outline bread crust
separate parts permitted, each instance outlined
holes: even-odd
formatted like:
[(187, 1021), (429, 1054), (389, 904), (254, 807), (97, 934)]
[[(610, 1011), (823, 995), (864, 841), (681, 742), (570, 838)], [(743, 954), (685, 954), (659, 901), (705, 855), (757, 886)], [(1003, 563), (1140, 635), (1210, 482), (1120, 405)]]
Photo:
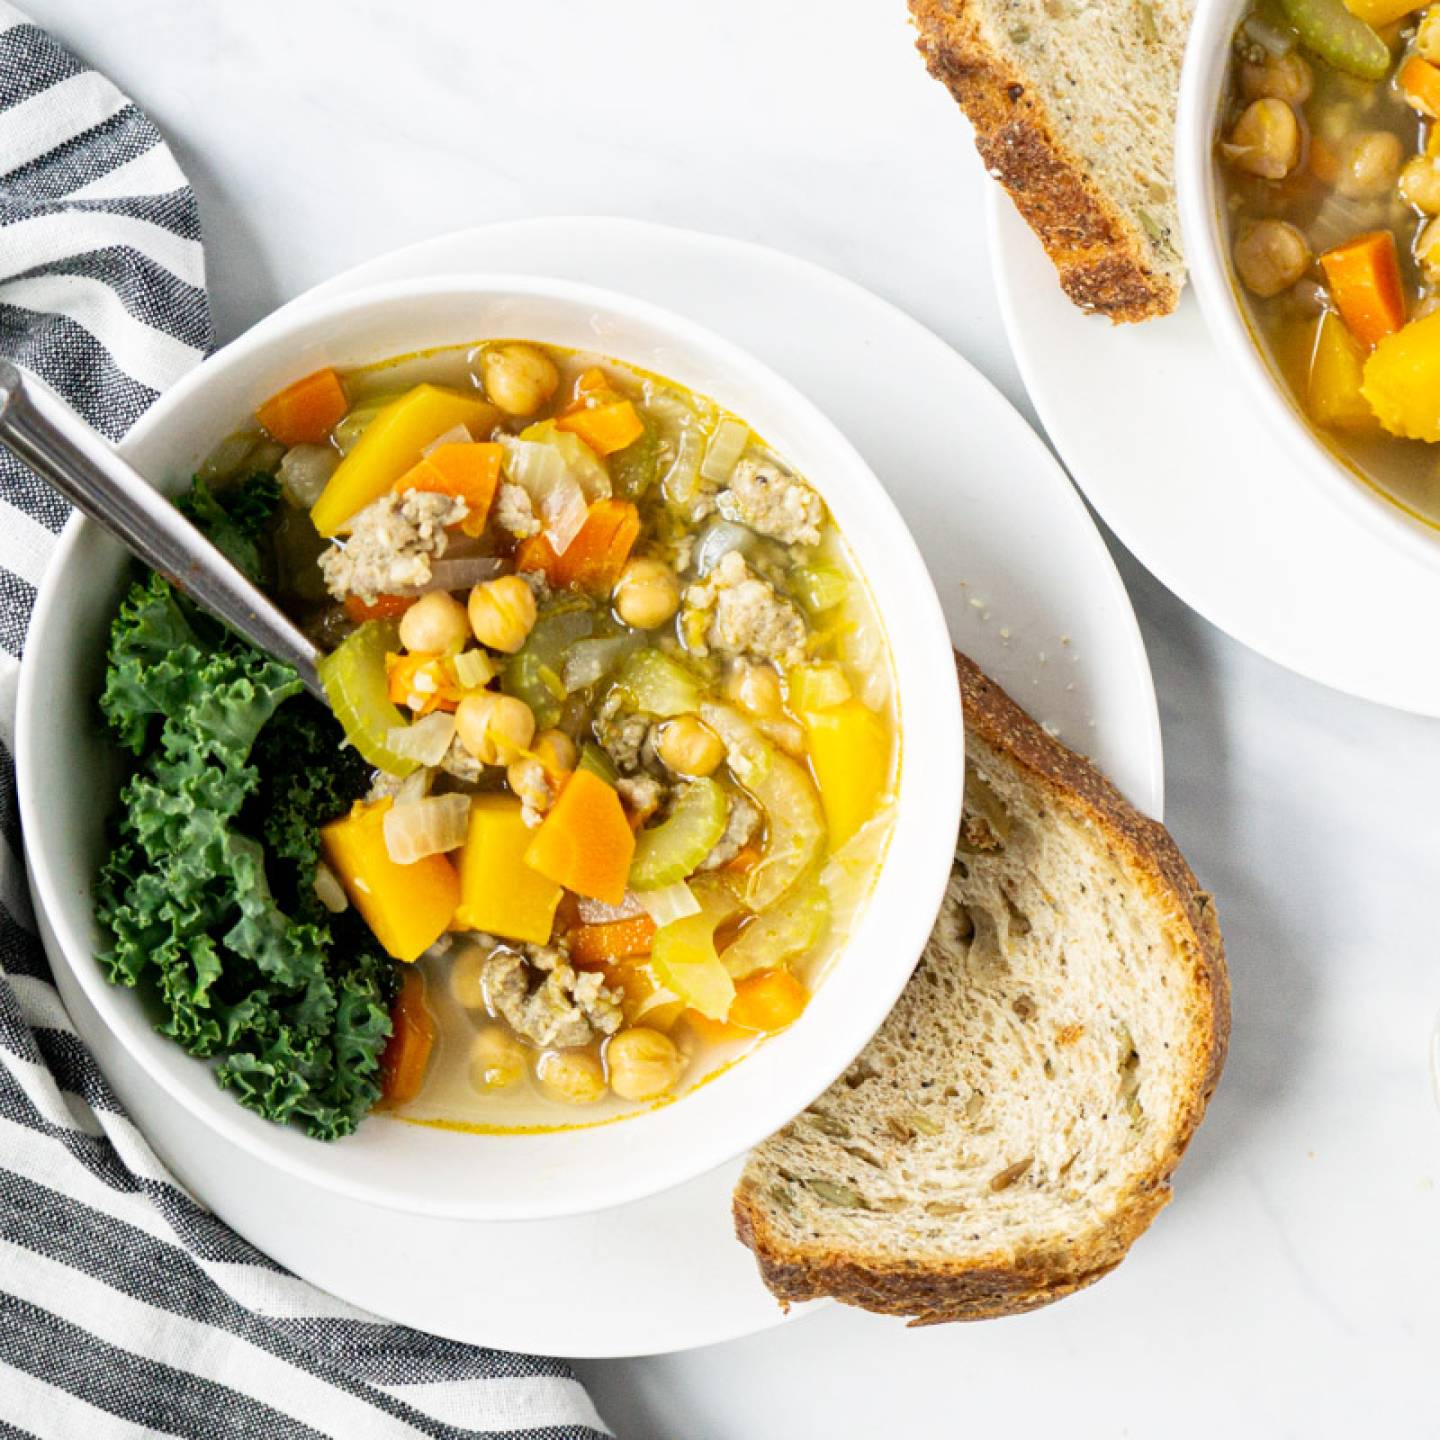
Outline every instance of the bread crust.
[(1043, 105), (1028, 92), (1026, 77), (988, 44), (964, 0), (910, 0), (910, 11), (918, 32), (917, 46), (932, 76), (946, 85), (972, 124), (977, 147), (987, 170), (1005, 186), (1023, 217), (1037, 234), (1058, 271), (1062, 287), (1073, 303), (1121, 322), (1137, 322), (1171, 313), (1179, 302), (1180, 284), (1151, 266), (1148, 249), (1131, 219), (1094, 184), (1052, 125)]
[(1122, 1195), (1107, 1222), (1087, 1235), (1059, 1237), (1053, 1249), (1001, 1254), (970, 1261), (882, 1263), (838, 1250), (795, 1248), (769, 1225), (764, 1200), (743, 1175), (733, 1197), (736, 1237), (754, 1252), (763, 1281), (783, 1304), (827, 1296), (876, 1312), (909, 1317), (912, 1325), (993, 1318), (1035, 1310), (1093, 1283), (1114, 1268), (1171, 1197), (1170, 1180), (1218, 1082), (1227, 1052), (1230, 1021), (1228, 972), (1215, 908), (1164, 827), (1137, 812), (1095, 767), (1048, 734), (967, 657), (955, 655), (968, 735), (1005, 754), (1041, 792), (1093, 825), (1142, 886), (1193, 973), (1193, 986), (1201, 1001), (1194, 1013), (1181, 1066), (1186, 1104), (1159, 1162)]

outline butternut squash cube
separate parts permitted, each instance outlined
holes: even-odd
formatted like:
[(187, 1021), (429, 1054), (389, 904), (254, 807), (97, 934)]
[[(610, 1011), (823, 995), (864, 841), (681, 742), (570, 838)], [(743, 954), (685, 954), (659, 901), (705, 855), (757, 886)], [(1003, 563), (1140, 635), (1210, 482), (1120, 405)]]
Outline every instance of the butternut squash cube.
[(512, 940), (542, 944), (549, 941), (563, 888), (526, 863), (525, 855), (535, 833), (523, 823), (521, 801), (509, 795), (494, 794), (477, 796), (472, 803), (468, 835), (460, 854), (460, 903), (455, 915), (455, 929), (478, 929)]
[(890, 781), (892, 748), (889, 732), (882, 719), (860, 701), (852, 698), (837, 705), (804, 713), (809, 755), (826, 819), (832, 852), (840, 848), (875, 812)]

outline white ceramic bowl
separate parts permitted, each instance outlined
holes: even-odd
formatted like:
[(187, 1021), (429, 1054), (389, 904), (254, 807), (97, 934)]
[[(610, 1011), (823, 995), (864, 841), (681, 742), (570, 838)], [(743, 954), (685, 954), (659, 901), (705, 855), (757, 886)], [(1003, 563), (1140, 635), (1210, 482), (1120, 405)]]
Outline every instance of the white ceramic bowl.
[(948, 875), (958, 823), (963, 776), (963, 734), (949, 641), (938, 601), (915, 545), (879, 482), (832, 423), (791, 386), (737, 348), (687, 320), (627, 297), (567, 282), (487, 274), (385, 284), (272, 317), (207, 361), (164, 395), (127, 437), (122, 450), (139, 470), (172, 492), (184, 485), (202, 457), (265, 397), (300, 374), (494, 336), (521, 336), (602, 353), (677, 379), (742, 415), (820, 490), (854, 553), (888, 629), (896, 673), (902, 745), (897, 826), (869, 905), (800, 1022), (721, 1075), (668, 1106), (614, 1124), (541, 1135), (471, 1135), (412, 1125), (384, 1115), (370, 1116), (354, 1136), (328, 1146), (254, 1116), (216, 1085), (206, 1066), (154, 1031), (135, 993), (107, 984), (93, 956), (100, 939), (92, 916), (92, 881), (104, 851), (118, 765), (96, 710), (108, 622), (125, 584), (127, 557), (94, 526), (73, 518), (63, 535), (34, 612), (20, 684), (17, 747), (20, 801), (31, 873), (62, 991), (78, 985), (131, 1054), (173, 1098), (242, 1147), (318, 1185), (398, 1210), (448, 1217), (501, 1220), (574, 1214), (620, 1204), (683, 1182), (744, 1151), (797, 1113), (842, 1071), (886, 1016), (923, 948)]
[[(1323, 443), (1262, 353), (1248, 326), (1232, 264), (1215, 151), (1234, 33), (1252, 0), (1198, 0), (1184, 60), (1177, 111), (1175, 167), (1180, 219), (1189, 274), (1204, 318), (1224, 363), (1232, 367), (1292, 461), (1323, 494), (1394, 547), (1426, 565), (1440, 568), (1440, 532), (1382, 495)], [(1209, 396), (1195, 395), (1194, 404), (1209, 404)], [(1255, 484), (1264, 484), (1264, 476), (1256, 474)]]

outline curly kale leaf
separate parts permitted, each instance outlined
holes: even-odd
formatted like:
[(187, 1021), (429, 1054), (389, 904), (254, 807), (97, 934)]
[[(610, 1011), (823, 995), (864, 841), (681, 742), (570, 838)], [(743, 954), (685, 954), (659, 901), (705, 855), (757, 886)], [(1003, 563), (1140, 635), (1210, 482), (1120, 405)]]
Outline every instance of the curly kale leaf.
[(261, 583), (265, 573), (262, 545), (276, 513), (280, 495), (279, 482), (269, 474), (254, 474), (218, 498), (201, 479), (195, 478), (191, 490), (177, 500), (177, 506), (252, 582)]
[[(139, 757), (121, 792), (112, 850), (98, 881), (97, 914), (111, 941), (101, 960), (114, 983), (147, 986), (163, 1012), (158, 1028), (193, 1054), (217, 1059), (216, 1078), (243, 1103), (275, 1121), (293, 1120), (321, 1139), (348, 1134), (379, 1097), (379, 1057), (388, 1036), (393, 967), (362, 923), (348, 913), (333, 920), (316, 901), (312, 884), (321, 824), (344, 812), (369, 778), (325, 709), (303, 695), (297, 675), (205, 620), (155, 575), (133, 585), (114, 621), (102, 709), (120, 743)], [(253, 481), (222, 501), (197, 486), (191, 512), (212, 532), (256, 546), (274, 499)]]

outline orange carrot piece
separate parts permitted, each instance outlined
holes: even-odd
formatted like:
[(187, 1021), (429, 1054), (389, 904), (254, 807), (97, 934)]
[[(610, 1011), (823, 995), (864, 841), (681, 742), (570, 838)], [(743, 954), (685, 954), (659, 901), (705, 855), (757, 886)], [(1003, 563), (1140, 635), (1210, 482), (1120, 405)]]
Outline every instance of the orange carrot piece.
[(478, 536), (483, 532), (500, 478), (503, 450), (497, 442), (457, 442), (438, 446), (395, 482), (393, 489), (397, 494), (411, 489), (457, 496), (466, 500), (468, 513), (460, 527), (467, 535)]
[(631, 502), (610, 498), (594, 502), (590, 507), (584, 525), (563, 555), (557, 556), (543, 533), (522, 541), (515, 554), (516, 569), (522, 571), (543, 571), (552, 586), (559, 588), (572, 587), (596, 593), (608, 593), (624, 568), (640, 530), (638, 511)]
[(809, 997), (804, 985), (788, 970), (774, 969), (756, 973), (736, 983), (736, 993), (728, 1017), (729, 1024), (748, 1031), (773, 1032), (791, 1025), (803, 1013)]
[(572, 963), (584, 966), (645, 955), (650, 952), (656, 928), (654, 921), (646, 914), (607, 923), (584, 924), (569, 930), (568, 938)]
[(1400, 329), (1405, 321), (1405, 305), (1395, 240), (1392, 232), (1385, 230), (1362, 234), (1321, 255), (1320, 262), (1333, 300), (1349, 331), (1364, 345), (1372, 347), (1386, 336)]
[(379, 594), (374, 602), (367, 602), (355, 595), (347, 596), (344, 603), (346, 614), (357, 624), (376, 619), (397, 618), (415, 603), (416, 597)]
[[(452, 665), (445, 656), (421, 653), (405, 654), (391, 653), (386, 656), (389, 700), (396, 705), (412, 709), (420, 717), (439, 709), (454, 713), (463, 693), (456, 679)], [(423, 703), (417, 708), (410, 705), (411, 696), (419, 698)]]
[(304, 443), (319, 444), (326, 441), (331, 431), (348, 410), (348, 400), (338, 374), (332, 369), (323, 369), (302, 378), (269, 398), (257, 409), (256, 416), (263, 428), (277, 441), (288, 446)]
[(698, 1039), (707, 1044), (719, 1044), (745, 1039), (753, 1039), (755, 1032), (724, 1021), (715, 1021), (692, 1008), (686, 1008), (681, 1017)]
[(737, 874), (746, 874), (757, 865), (763, 856), (763, 851), (760, 846), (752, 841), (743, 846), (722, 868), (727, 872)]
[(598, 367), (592, 366), (583, 371), (577, 378), (574, 384), (572, 397), (559, 414), (567, 416), (587, 407), (591, 395), (604, 392), (610, 389), (610, 381), (605, 372)]
[(618, 794), (611, 786), (588, 770), (578, 769), (570, 776), (553, 807), (535, 832), (524, 858), (527, 864), (553, 882), (579, 894), (616, 906), (623, 901), (636, 842)]
[(408, 969), (402, 976), (401, 986), (391, 1009), (392, 1032), (380, 1059), (382, 1102), (387, 1105), (404, 1104), (414, 1099), (422, 1087), (436, 1035), (436, 1026), (424, 1004), (424, 980), (418, 971)]
[(1412, 108), (1431, 118), (1440, 117), (1440, 68), (1417, 55), (1411, 55), (1400, 67), (1397, 77), (1401, 89)]
[(575, 433), (601, 456), (607, 456), (631, 445), (644, 434), (644, 424), (631, 401), (623, 401), (576, 410), (563, 416), (556, 421), (557, 429)]

